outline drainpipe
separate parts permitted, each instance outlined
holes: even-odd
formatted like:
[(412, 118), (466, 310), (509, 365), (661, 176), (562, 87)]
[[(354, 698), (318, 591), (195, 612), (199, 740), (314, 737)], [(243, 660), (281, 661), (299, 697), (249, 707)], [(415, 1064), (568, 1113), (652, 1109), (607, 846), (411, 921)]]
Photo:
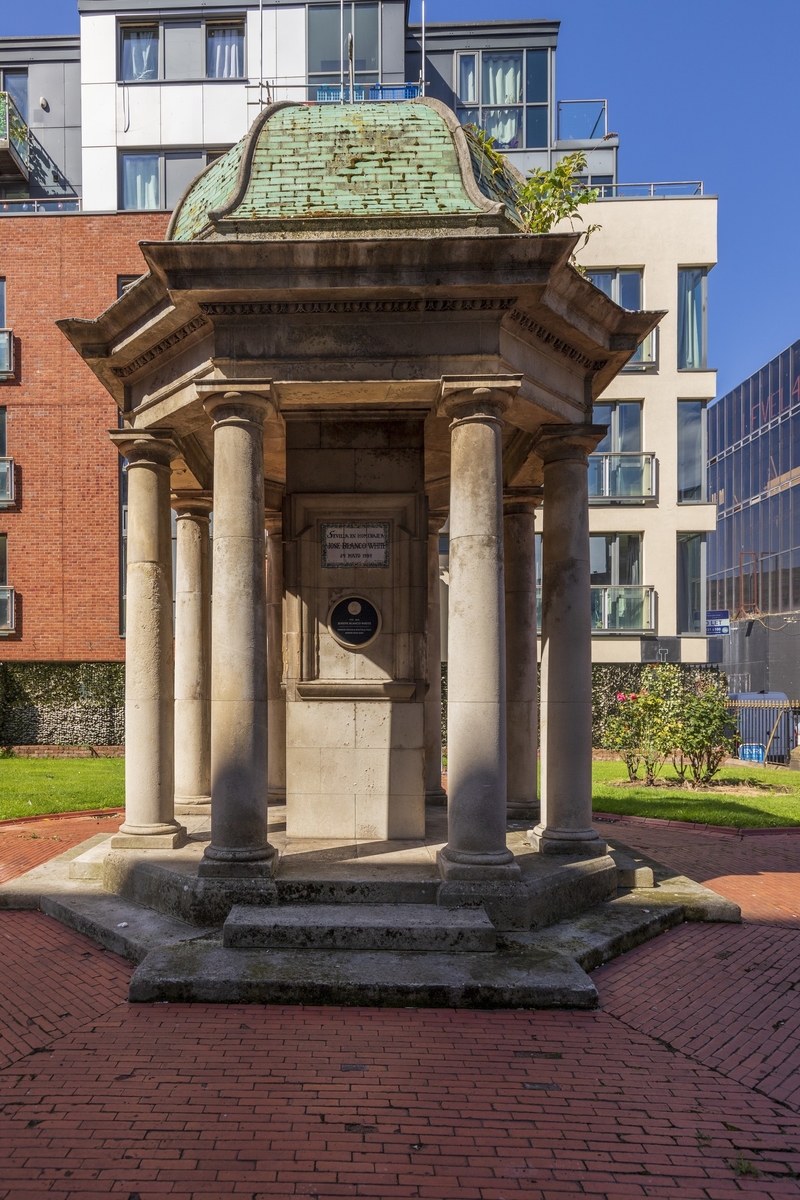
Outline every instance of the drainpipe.
[(420, 87), (421, 95), (425, 96), (426, 84), (425, 55), (426, 51), (425, 30), (425, 0), (421, 0), (421, 58), (420, 81)]

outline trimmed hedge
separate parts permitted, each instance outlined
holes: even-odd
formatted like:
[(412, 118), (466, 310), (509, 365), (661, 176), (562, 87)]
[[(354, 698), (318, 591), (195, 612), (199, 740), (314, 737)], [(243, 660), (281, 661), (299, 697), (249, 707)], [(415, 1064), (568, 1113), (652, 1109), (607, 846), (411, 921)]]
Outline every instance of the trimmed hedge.
[(121, 745), (124, 741), (124, 663), (52, 663), (0, 662), (0, 745)]

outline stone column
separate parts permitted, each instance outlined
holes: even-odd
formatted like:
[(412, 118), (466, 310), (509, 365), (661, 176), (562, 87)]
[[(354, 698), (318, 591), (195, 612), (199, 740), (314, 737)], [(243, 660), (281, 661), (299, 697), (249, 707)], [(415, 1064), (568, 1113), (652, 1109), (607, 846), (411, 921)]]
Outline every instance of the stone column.
[(286, 701), (283, 683), (283, 599), (284, 589), (283, 564), (282, 515), (271, 515), (267, 518), (267, 701), (268, 757), (268, 800), (270, 804), (284, 805), (286, 801)]
[(128, 462), (128, 516), (126, 598), (126, 667), (125, 734), (126, 743), (125, 820), (111, 843), (112, 848), (174, 848), (185, 843), (186, 830), (174, 820), (173, 747), (173, 649), (170, 463), (176, 453), (168, 432), (140, 432), (119, 429), (110, 436)]
[(506, 644), (507, 752), (507, 814), (510, 819), (529, 820), (538, 817), (537, 776), (538, 739), (537, 722), (538, 696), (535, 548), (535, 508), (542, 498), (538, 493), (506, 493), (504, 500), (504, 556)]
[(277, 854), (267, 839), (267, 756), (266, 601), (263, 465), (263, 422), (273, 406), (261, 395), (231, 391), (211, 395), (203, 405), (214, 421), (214, 546), (211, 675), (211, 841), (198, 868), (201, 875), (271, 875)]
[(448, 844), (439, 853), (439, 871), (446, 880), (517, 879), (520, 869), (506, 843), (506, 708), (501, 447), (502, 415), (518, 385), (517, 380), (486, 383), (443, 383), (444, 411), (451, 416), (450, 575), (448, 683)]
[(428, 691), (426, 695), (424, 709), (424, 725), (426, 784), (425, 804), (445, 805), (448, 798), (441, 784), (442, 763), (441, 759), (442, 739), (441, 731), (442, 719), (442, 696), (439, 558), (439, 532), (444, 522), (444, 517), (429, 517), (428, 528), (427, 584), (427, 622), (426, 645)]
[(531, 833), (531, 841), (540, 853), (594, 856), (605, 854), (607, 847), (592, 827), (591, 623), (588, 506), (588, 455), (606, 433), (605, 426), (543, 426), (536, 449), (544, 464), (544, 507), (542, 596), (542, 683), (541, 688), (542, 794), (540, 822)]
[(210, 815), (210, 601), (209, 514), (211, 507), (210, 492), (174, 492), (171, 503), (177, 515), (175, 634), (175, 811), (182, 815)]

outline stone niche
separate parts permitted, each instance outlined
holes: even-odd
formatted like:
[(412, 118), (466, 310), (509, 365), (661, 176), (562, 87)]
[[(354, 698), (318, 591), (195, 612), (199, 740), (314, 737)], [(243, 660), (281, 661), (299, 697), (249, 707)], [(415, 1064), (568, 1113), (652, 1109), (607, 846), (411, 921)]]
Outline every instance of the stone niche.
[(424, 416), (392, 419), (381, 413), (286, 416), (286, 457), (284, 674), (286, 690), (286, 832), (291, 839), (407, 839), (425, 836), (425, 762), (424, 739), (427, 508), (424, 487)]

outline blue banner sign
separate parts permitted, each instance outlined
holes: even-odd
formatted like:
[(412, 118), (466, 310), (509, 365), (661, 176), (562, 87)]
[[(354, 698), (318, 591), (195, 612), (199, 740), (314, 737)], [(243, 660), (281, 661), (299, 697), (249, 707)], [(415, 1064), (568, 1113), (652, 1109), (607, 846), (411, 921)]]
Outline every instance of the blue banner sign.
[(729, 610), (708, 610), (706, 616), (706, 636), (713, 636), (728, 635), (730, 632), (730, 619)]

